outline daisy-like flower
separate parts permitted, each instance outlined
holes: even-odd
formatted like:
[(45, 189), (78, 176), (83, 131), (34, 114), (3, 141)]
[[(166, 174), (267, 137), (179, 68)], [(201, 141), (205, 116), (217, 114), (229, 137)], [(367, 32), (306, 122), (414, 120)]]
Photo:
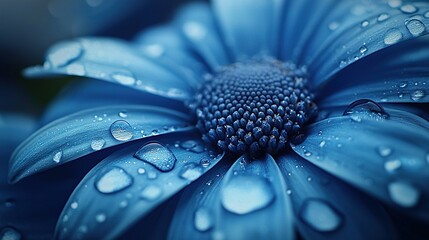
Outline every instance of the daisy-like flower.
[[(397, 239), (424, 238), (429, 221), (429, 128), (426, 104), (429, 100), (429, 38), (425, 37), (429, 20), (429, 4), (421, 2), (346, 0), (214, 0), (211, 4), (197, 3), (184, 7), (171, 23), (145, 31), (132, 42), (103, 38), (83, 38), (61, 43), (51, 49), (43, 66), (27, 69), (26, 74), (32, 77), (67, 75), (107, 81), (103, 83), (90, 80), (85, 85), (69, 89), (50, 108), (44, 118), (47, 124), (22, 143), (15, 151), (10, 162), (9, 177), (12, 182), (75, 160), (77, 165), (88, 166), (110, 153), (89, 171), (72, 193), (57, 221), (55, 236), (60, 239), (135, 237), (167, 237), (173, 239), (292, 239), (296, 237), (306, 239)], [(56, 197), (53, 189), (50, 198)]]

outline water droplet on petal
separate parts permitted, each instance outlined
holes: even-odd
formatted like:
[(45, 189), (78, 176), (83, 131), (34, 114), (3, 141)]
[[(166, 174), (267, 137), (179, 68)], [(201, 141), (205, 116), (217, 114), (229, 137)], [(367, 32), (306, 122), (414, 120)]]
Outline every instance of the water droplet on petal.
[(155, 171), (149, 171), (147, 174), (147, 178), (152, 180), (157, 178), (158, 177), (158, 173)]
[(388, 5), (393, 8), (396, 8), (402, 5), (402, 0), (388, 0)]
[(150, 185), (146, 187), (142, 190), (142, 191), (140, 195), (143, 199), (151, 201), (158, 199), (162, 194), (162, 189), (159, 187), (155, 185)]
[(53, 161), (56, 163), (59, 163), (61, 161), (63, 154), (63, 152), (61, 151), (59, 151), (55, 153), (53, 157)]
[(204, 167), (208, 167), (209, 166), (211, 162), (210, 159), (206, 158), (204, 158), (200, 160), (200, 164)]
[(322, 149), (325, 145), (327, 143), (325, 142), (327, 141), (322, 140), (319, 145)]
[(417, 7), (413, 6), (415, 5), (410, 4), (406, 4), (402, 6), (401, 6), (400, 10), (404, 13), (410, 14), (414, 13), (418, 11)]
[(426, 29), (425, 25), (419, 20), (417, 19), (412, 19), (406, 23), (406, 26), (409, 32), (414, 36), (418, 36), (422, 34)]
[(425, 11), (424, 17), (429, 18), (429, 11), (427, 11), (426, 13)]
[(401, 82), (401, 84), (400, 82), (398, 86), (401, 88), (403, 88), (407, 87), (408, 83), (406, 82)]
[(20, 240), (22, 237), (21, 233), (19, 232), (15, 229), (11, 227), (5, 227), (1, 229), (0, 234), (0, 239), (3, 240)]
[(73, 209), (77, 209), (78, 207), (78, 203), (76, 202), (72, 202), (70, 205), (71, 208)]
[(183, 30), (186, 35), (191, 38), (196, 40), (200, 40), (206, 37), (207, 33), (207, 31), (204, 26), (197, 22), (188, 22), (183, 25)]
[(417, 90), (411, 93), (411, 98), (412, 100), (418, 102), (416, 101), (420, 101), (424, 96), (425, 98), (425, 92), (422, 90)]
[(166, 147), (159, 143), (154, 142), (143, 145), (134, 155), (137, 159), (144, 161), (151, 164), (159, 170), (164, 172), (171, 171), (174, 167), (177, 160), (176, 158), (169, 148)]
[(165, 50), (161, 45), (157, 44), (153, 44), (146, 46), (144, 50), (150, 56), (156, 58), (160, 57), (164, 54)]
[(197, 230), (202, 232), (210, 230), (213, 226), (213, 221), (211, 212), (206, 208), (202, 207), (201, 207), (197, 209), (194, 214), (194, 225)]
[(232, 177), (223, 187), (221, 195), (221, 201), (224, 208), (229, 211), (233, 213), (240, 214), (247, 214), (266, 207), (275, 199), (274, 191), (270, 182), (266, 179), (259, 176), (238, 175)]
[(389, 17), (390, 19), (390, 15), (385, 13), (383, 13), (379, 15), (377, 19), (378, 22), (382, 22), (388, 19)]
[(391, 155), (392, 151), (393, 150), (389, 147), (385, 146), (379, 146), (377, 149), (377, 151), (381, 157), (386, 157), (390, 155)]
[(72, 63), (66, 67), (66, 70), (67, 74), (72, 75), (80, 76), (84, 76), (86, 72), (85, 68), (82, 64), (76, 63)]
[(102, 138), (96, 138), (91, 141), (91, 146), (92, 150), (96, 151), (100, 150), (104, 147), (105, 143), (105, 140)]
[(147, 171), (143, 168), (138, 168), (137, 173), (138, 171), (138, 174), (142, 175), (143, 174)]
[(300, 209), (299, 214), (302, 220), (312, 228), (317, 231), (324, 232), (334, 231), (339, 228), (342, 222), (342, 219), (338, 212), (335, 210), (327, 203), (321, 200), (314, 199), (310, 199), (305, 201)]
[(68, 44), (67, 44), (63, 47), (58, 48), (56, 49), (47, 56), (47, 58), (51, 66), (56, 67), (61, 67), (66, 65), (74, 61), (80, 57), (82, 55), (83, 51), (81, 44), (77, 42), (73, 42)]
[(359, 50), (359, 51), (362, 55), (366, 53), (368, 50), (368, 49), (364, 44)]
[(179, 173), (179, 176), (183, 179), (190, 181), (193, 181), (197, 179), (202, 175), (203, 171), (203, 169), (198, 165), (194, 163), (189, 163), (185, 165), (184, 165)]
[(97, 222), (101, 223), (105, 221), (106, 219), (106, 215), (104, 213), (100, 213), (95, 216), (97, 217), (95, 217)]
[(121, 73), (114, 73), (111, 77), (119, 83), (123, 85), (134, 85), (136, 81), (135, 77), (130, 73), (124, 73), (126, 72)]
[(126, 118), (128, 116), (126, 111), (121, 111), (117, 114), (122, 118)]
[(339, 26), (339, 23), (337, 22), (331, 22), (328, 26), (328, 28), (332, 31), (336, 30)]
[(133, 183), (133, 179), (124, 169), (117, 167), (112, 167), (111, 169), (100, 176), (96, 179), (95, 184), (96, 189), (102, 193), (107, 193), (105, 194), (114, 193), (120, 191), (128, 187)]
[(400, 41), (403, 37), (403, 36), (402, 32), (398, 29), (394, 28), (395, 29), (392, 29), (387, 32), (386, 33), (384, 37), (384, 43), (387, 45), (391, 45), (396, 43)]
[(361, 22), (361, 27), (364, 28), (368, 26), (369, 26), (369, 21), (367, 20), (365, 20)]
[(386, 119), (390, 117), (388, 113), (386, 112), (382, 106), (369, 99), (362, 99), (356, 101), (349, 105), (345, 111), (344, 110), (343, 116), (350, 116), (350, 118), (354, 121), (359, 122), (363, 120), (361, 119), (368, 119), (379, 120)]
[(387, 172), (392, 173), (396, 172), (401, 166), (402, 164), (400, 160), (394, 159), (395, 160), (390, 160), (385, 162), (384, 166)]
[(389, 184), (388, 189), (391, 199), (397, 204), (403, 207), (411, 207), (416, 205), (417, 204), (420, 197), (420, 192), (414, 187), (408, 183), (404, 182), (396, 181), (398, 182), (393, 182)]
[(132, 129), (131, 125), (126, 121), (124, 120), (119, 120), (112, 123), (112, 125), (110, 127), (110, 131), (112, 135), (116, 140), (121, 141), (126, 141), (130, 140), (133, 136)]

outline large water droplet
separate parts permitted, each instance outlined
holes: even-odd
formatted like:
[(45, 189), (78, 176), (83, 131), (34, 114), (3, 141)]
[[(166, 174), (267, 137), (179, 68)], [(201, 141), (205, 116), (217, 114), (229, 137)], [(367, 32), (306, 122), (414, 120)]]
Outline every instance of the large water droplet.
[(56, 67), (61, 67), (66, 65), (72, 62), (77, 59), (82, 55), (83, 51), (83, 50), (80, 43), (76, 42), (72, 42), (72, 43), (67, 44), (63, 47), (58, 48), (56, 49), (47, 56), (47, 58), (51, 66)]
[(63, 154), (63, 152), (61, 151), (59, 151), (55, 153), (53, 157), (53, 161), (56, 163), (59, 163), (61, 161)]
[(259, 176), (238, 175), (232, 177), (223, 187), (221, 195), (221, 201), (224, 208), (229, 211), (233, 213), (240, 214), (247, 214), (266, 207), (275, 199), (274, 191), (270, 182), (266, 179)]
[(112, 123), (112, 125), (110, 127), (110, 131), (112, 135), (116, 140), (121, 141), (126, 141), (130, 140), (133, 136), (132, 129), (131, 125), (126, 121), (124, 120), (119, 120)]
[(343, 116), (350, 116), (352, 120), (358, 122), (362, 121), (362, 119), (367, 119), (380, 120), (389, 118), (389, 114), (385, 111), (383, 107), (371, 100), (367, 99), (362, 99), (356, 101), (349, 105), (345, 111), (344, 110)]
[(312, 228), (317, 231), (324, 232), (334, 231), (339, 228), (342, 222), (342, 219), (338, 212), (335, 210), (327, 203), (321, 200), (315, 199), (307, 200), (303, 203), (299, 213), (302, 220)]
[(411, 207), (416, 205), (417, 204), (420, 197), (420, 192), (414, 187), (408, 183), (399, 181), (395, 182), (393, 182), (389, 184), (388, 189), (391, 199), (397, 204), (403, 207)]
[(425, 26), (420, 20), (416, 19), (412, 19), (406, 23), (406, 26), (409, 32), (414, 36), (418, 36), (422, 34), (425, 30), (426, 28)]
[(166, 147), (159, 143), (154, 142), (143, 145), (133, 156), (138, 159), (149, 163), (155, 167), (159, 170), (164, 172), (171, 171), (174, 167), (177, 160), (176, 158), (169, 148)]
[(143, 199), (151, 201), (153, 201), (159, 198), (162, 194), (162, 189), (159, 187), (155, 185), (150, 185), (146, 187), (142, 190), (142, 191), (140, 195)]
[(134, 85), (136, 81), (135, 77), (130, 73), (120, 72), (122, 73), (114, 73), (112, 76), (112, 78), (118, 82), (123, 85)]
[(20, 240), (22, 237), (21, 233), (19, 232), (15, 229), (11, 227), (5, 227), (1, 229), (0, 234), (0, 239), (3, 240)]
[(411, 4), (406, 4), (402, 6), (401, 6), (400, 10), (404, 13), (410, 14), (414, 13), (418, 11), (418, 8)]
[(124, 169), (117, 167), (112, 167), (111, 169), (100, 176), (99, 176), (95, 182), (95, 185), (96, 189), (102, 193), (114, 193), (122, 190), (128, 187), (133, 183), (133, 179)]
[(419, 101), (423, 98), (425, 97), (425, 92), (422, 90), (417, 90), (411, 93), (411, 98), (412, 100), (417, 102), (418, 101)]
[(194, 225), (197, 230), (202, 232), (210, 230), (213, 226), (213, 221), (211, 212), (206, 208), (202, 207), (201, 207), (197, 209), (194, 214)]
[(395, 29), (392, 29), (387, 32), (386, 33), (384, 37), (384, 42), (386, 45), (390, 45), (394, 44), (398, 42), (402, 39), (403, 35), (401, 31), (399, 29), (393, 28)]
[(91, 141), (91, 149), (95, 151), (101, 150), (104, 147), (105, 141), (103, 138), (96, 138)]

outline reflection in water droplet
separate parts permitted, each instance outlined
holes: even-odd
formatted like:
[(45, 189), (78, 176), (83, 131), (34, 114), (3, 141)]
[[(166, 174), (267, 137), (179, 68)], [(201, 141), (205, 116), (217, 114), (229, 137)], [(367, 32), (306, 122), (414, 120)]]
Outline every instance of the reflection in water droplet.
[(342, 219), (338, 212), (335, 210), (327, 203), (321, 200), (315, 199), (309, 199), (304, 202), (301, 207), (299, 213), (300, 218), (307, 224), (316, 231), (325, 232), (333, 231), (337, 229), (341, 226)]
[(204, 158), (200, 160), (200, 164), (204, 167), (208, 167), (209, 166), (211, 162), (210, 159), (206, 158)]
[(112, 123), (112, 125), (110, 127), (110, 131), (112, 135), (116, 140), (121, 141), (126, 141), (130, 140), (133, 136), (132, 129), (131, 125), (126, 121), (124, 120), (119, 120)]
[(402, 164), (400, 160), (394, 159), (395, 160), (390, 160), (385, 162), (384, 166), (387, 172), (392, 173), (396, 172), (401, 166)]
[(377, 151), (381, 157), (386, 157), (390, 155), (391, 155), (392, 151), (393, 150), (389, 147), (385, 146), (379, 146), (377, 149)]
[(112, 167), (111, 169), (100, 176), (96, 179), (95, 184), (96, 189), (102, 193), (114, 193), (122, 190), (128, 187), (133, 183), (133, 179), (124, 169), (117, 167)]
[(19, 232), (15, 229), (11, 227), (5, 227), (0, 230), (0, 239), (3, 240), (20, 240), (22, 237), (21, 233)]
[(406, 4), (402, 6), (401, 6), (400, 10), (404, 13), (405, 13), (409, 14), (414, 13), (418, 11), (417, 7), (413, 6), (415, 5), (410, 4)]
[(247, 214), (266, 207), (275, 199), (274, 191), (270, 182), (266, 179), (259, 176), (251, 175), (253, 176), (245, 175), (236, 175), (231, 178), (223, 187), (221, 194), (221, 201), (224, 208), (229, 211), (233, 213), (240, 214)]
[(97, 222), (101, 223), (105, 221), (106, 219), (106, 215), (104, 213), (100, 213), (95, 216), (97, 217), (95, 217)]
[(62, 67), (76, 60), (77, 59), (82, 55), (83, 51), (82, 46), (77, 42), (71, 42), (62, 47), (57, 48), (48, 55), (47, 58), (49, 62), (52, 67)]
[(202, 232), (210, 230), (213, 226), (213, 221), (211, 212), (206, 208), (202, 207), (201, 207), (197, 209), (194, 214), (194, 225), (197, 230)]
[(59, 163), (61, 161), (63, 154), (63, 152), (61, 151), (59, 151), (55, 153), (53, 157), (53, 161), (57, 163)]
[(100, 150), (104, 147), (105, 141), (103, 138), (96, 138), (91, 141), (91, 146), (92, 150), (96, 151)]
[(409, 32), (414, 36), (418, 36), (422, 34), (426, 29), (425, 25), (419, 20), (416, 19), (412, 19), (406, 23), (406, 26)]
[(176, 158), (169, 148), (166, 147), (159, 143), (154, 142), (143, 145), (134, 155), (137, 159), (144, 161), (151, 164), (159, 170), (164, 172), (171, 171), (174, 167), (177, 160)]
[(112, 75), (112, 78), (118, 82), (119, 83), (123, 85), (134, 85), (136, 81), (135, 77), (130, 73), (116, 73)]
[(162, 189), (159, 187), (155, 185), (150, 185), (146, 187), (142, 190), (142, 191), (140, 195), (143, 199), (151, 201), (158, 199), (162, 194)]
[(425, 97), (425, 92), (422, 90), (417, 90), (411, 93), (411, 98), (412, 100), (417, 102), (418, 101), (419, 101), (423, 98)]
[(194, 163), (189, 163), (185, 165), (184, 165), (179, 173), (179, 176), (183, 179), (190, 181), (193, 181), (197, 179), (202, 175), (203, 171), (202, 167)]
[(418, 202), (420, 197), (420, 193), (418, 190), (408, 183), (404, 182), (396, 181), (398, 182), (393, 182), (389, 184), (388, 189), (391, 199), (397, 204), (403, 207), (411, 207), (415, 206)]
[(362, 121), (362, 119), (369, 119), (378, 120), (387, 119), (391, 116), (386, 112), (382, 106), (369, 99), (361, 99), (356, 101), (349, 105), (345, 111), (344, 110), (343, 116), (350, 116), (352, 120), (358, 122)]
[(390, 45), (394, 44), (398, 42), (402, 39), (403, 35), (399, 29), (393, 28), (395, 29), (392, 29), (387, 32), (386, 33), (384, 37), (384, 42), (386, 45)]

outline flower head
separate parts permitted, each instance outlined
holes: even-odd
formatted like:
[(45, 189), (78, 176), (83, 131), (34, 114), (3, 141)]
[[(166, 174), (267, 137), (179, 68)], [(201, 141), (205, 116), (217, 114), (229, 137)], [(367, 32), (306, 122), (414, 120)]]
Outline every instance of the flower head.
[(397, 0), (382, 1), (214, 0), (211, 5), (198, 3), (184, 7), (171, 24), (145, 31), (133, 42), (102, 38), (84, 38), (58, 44), (51, 49), (44, 66), (27, 69), (26, 74), (32, 77), (43, 77), (61, 74), (104, 80), (111, 83), (91, 82), (63, 96), (49, 110), (45, 122), (60, 117), (29, 137), (13, 154), (10, 167), (10, 180), (14, 182), (39, 172), (86, 156), (99, 160), (107, 153), (111, 154), (89, 171), (71, 195), (58, 220), (55, 233), (58, 238), (114, 238), (120, 236), (146, 236), (146, 231), (178, 239), (212, 238), (247, 239), (262, 237), (273, 239), (293, 239), (296, 231), (303, 239), (393, 239), (403, 234), (397, 219), (406, 216), (421, 225), (428, 225), (429, 202), (425, 201), (429, 193), (429, 151), (427, 147), (429, 127), (425, 104), (428, 100), (428, 39), (426, 35), (429, 22), (427, 3), (403, 3)]

